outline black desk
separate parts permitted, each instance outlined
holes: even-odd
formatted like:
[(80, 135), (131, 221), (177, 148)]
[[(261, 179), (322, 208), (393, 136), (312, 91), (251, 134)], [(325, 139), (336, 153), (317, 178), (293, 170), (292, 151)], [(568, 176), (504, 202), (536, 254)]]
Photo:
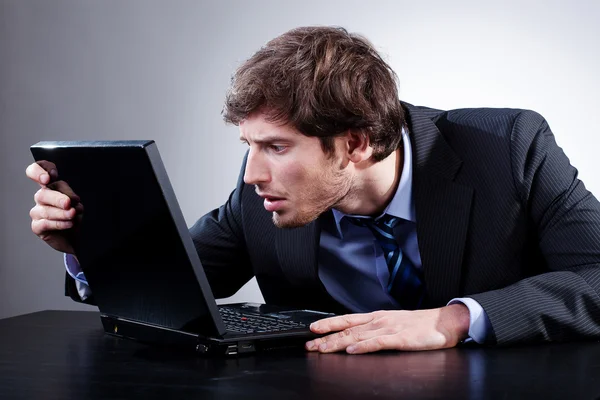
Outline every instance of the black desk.
[(310, 353), (260, 355), (233, 359), (209, 359), (145, 346), (141, 344), (104, 335), (97, 312), (45, 311), (22, 316), (0, 320), (0, 399), (129, 399), (134, 397), (160, 400), (185, 398), (218, 399), (224, 398), (303, 399), (425, 398), (494, 398), (505, 399), (522, 398), (591, 399), (600, 397), (600, 343), (592, 342), (496, 349), (465, 348), (416, 353), (386, 353), (357, 356), (338, 354), (321, 355)]

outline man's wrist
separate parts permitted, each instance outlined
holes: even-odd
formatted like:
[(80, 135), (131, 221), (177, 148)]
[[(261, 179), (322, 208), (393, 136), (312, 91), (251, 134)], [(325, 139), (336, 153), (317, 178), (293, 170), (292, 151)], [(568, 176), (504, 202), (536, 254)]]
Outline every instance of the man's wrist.
[(448, 305), (459, 304), (464, 304), (468, 309), (470, 314), (469, 340), (473, 340), (477, 343), (482, 344), (490, 342), (493, 340), (493, 331), (491, 324), (487, 315), (481, 304), (472, 298), (468, 297), (463, 297), (459, 298), (455, 298), (448, 302)]
[(447, 311), (449, 322), (448, 330), (449, 328), (452, 334), (456, 339), (456, 343), (460, 343), (469, 337), (470, 319), (470, 312), (467, 306), (462, 303), (456, 303), (444, 307), (441, 309)]

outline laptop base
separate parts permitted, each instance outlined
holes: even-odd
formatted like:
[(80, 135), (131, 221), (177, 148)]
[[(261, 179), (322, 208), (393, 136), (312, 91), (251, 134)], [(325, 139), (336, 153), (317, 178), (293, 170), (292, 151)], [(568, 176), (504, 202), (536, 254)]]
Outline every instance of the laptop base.
[[(105, 333), (122, 338), (125, 338), (148, 344), (172, 347), (188, 352), (193, 351), (200, 355), (211, 356), (235, 356), (260, 352), (268, 352), (284, 350), (302, 350), (306, 341), (319, 337), (307, 328), (301, 328), (293, 329), (282, 332), (261, 332), (247, 333), (227, 332), (220, 337), (207, 337), (194, 332), (168, 328), (105, 314), (100, 314)], [(305, 323), (307, 327), (311, 322), (333, 315), (316, 311), (287, 309), (269, 305), (249, 303), (223, 305), (228, 309), (236, 309), (256, 315), (261, 315), (285, 319), (291, 319)]]

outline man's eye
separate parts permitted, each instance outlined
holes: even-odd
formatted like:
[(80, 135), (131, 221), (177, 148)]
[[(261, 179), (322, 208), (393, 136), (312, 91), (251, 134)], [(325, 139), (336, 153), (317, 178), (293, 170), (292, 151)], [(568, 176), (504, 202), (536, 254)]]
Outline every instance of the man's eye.
[(283, 151), (287, 148), (284, 146), (270, 145), (269, 147), (275, 152), (278, 153), (284, 152)]

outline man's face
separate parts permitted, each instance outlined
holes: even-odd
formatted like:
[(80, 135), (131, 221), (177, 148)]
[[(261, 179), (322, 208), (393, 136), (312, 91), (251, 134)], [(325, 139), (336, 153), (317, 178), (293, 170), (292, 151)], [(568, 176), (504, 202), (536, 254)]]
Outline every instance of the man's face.
[(257, 194), (264, 198), (264, 206), (266, 210), (273, 213), (273, 221), (276, 226), (288, 228), (303, 226), (313, 221), (322, 213), (338, 204), (349, 192), (352, 180), (348, 172), (342, 169), (341, 156), (343, 149), (336, 140), (336, 152), (332, 155), (325, 155), (318, 138), (305, 136), (290, 126), (268, 122), (263, 113), (254, 113), (240, 124), (240, 139), (249, 144), (250, 148), (244, 178), (246, 184), (255, 185)]

